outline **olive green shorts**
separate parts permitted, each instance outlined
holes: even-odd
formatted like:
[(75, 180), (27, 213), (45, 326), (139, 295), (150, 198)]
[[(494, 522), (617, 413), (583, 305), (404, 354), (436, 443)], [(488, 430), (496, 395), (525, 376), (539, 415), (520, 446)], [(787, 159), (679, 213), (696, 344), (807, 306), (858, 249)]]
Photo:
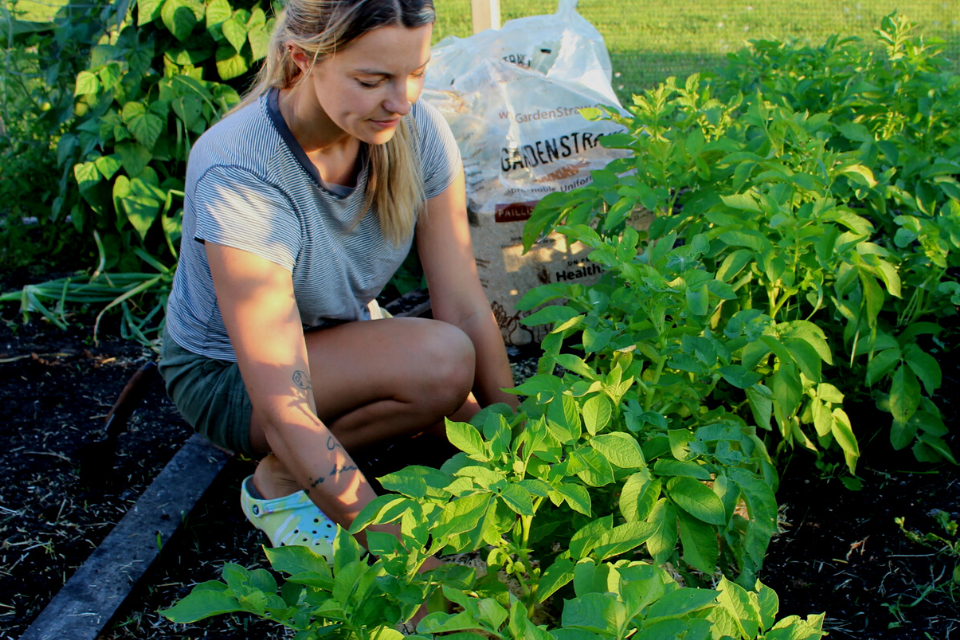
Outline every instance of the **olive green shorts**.
[[(165, 382), (167, 393), (184, 418), (195, 430), (218, 446), (249, 456), (255, 455), (250, 445), (249, 429), (252, 412), (252, 405), (237, 364), (233, 362), (218, 360), (193, 353), (179, 346), (164, 329), (158, 368)], [(393, 317), (387, 311), (380, 308), (374, 299), (369, 306), (372, 320)]]
[(250, 445), (249, 428), (252, 412), (252, 406), (237, 364), (233, 362), (218, 360), (193, 353), (180, 347), (164, 330), (159, 365), (159, 370), (165, 382), (167, 393), (184, 418), (198, 432), (217, 445), (238, 453), (254, 455)]

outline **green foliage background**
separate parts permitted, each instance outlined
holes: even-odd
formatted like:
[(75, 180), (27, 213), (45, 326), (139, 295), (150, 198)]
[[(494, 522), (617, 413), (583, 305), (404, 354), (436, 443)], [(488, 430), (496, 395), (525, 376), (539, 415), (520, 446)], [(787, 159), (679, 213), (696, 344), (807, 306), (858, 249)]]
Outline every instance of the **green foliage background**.
[[(943, 50), (909, 34), (905, 20), (868, 13), (858, 5), (790, 5), (790, 13), (768, 14), (745, 3), (680, 8), (677, 4), (584, 2), (580, 10), (607, 33), (629, 114), (606, 109), (585, 110), (584, 117), (614, 119), (626, 132), (605, 137), (604, 145), (629, 151), (584, 188), (544, 198), (526, 227), (526, 243), (551, 227), (590, 246), (607, 271), (597, 286), (549, 285), (527, 295), (525, 309), (559, 301), (532, 314), (524, 322), (550, 325), (538, 374), (515, 391), (525, 397), (518, 414), (493, 407), (468, 424), (448, 424), (449, 438), (462, 452), (439, 470), (409, 468), (382, 482), (396, 494), (376, 499), (354, 526), (399, 522), (402, 538), (370, 536), (380, 560), (369, 566), (346, 533), (335, 544), (333, 566), (281, 550), (278, 569), (292, 575), (281, 589), (270, 575), (227, 566), (224, 583), (205, 583), (171, 617), (185, 621), (222, 611), (246, 610), (301, 630), (302, 639), (334, 632), (320, 623), (335, 621), (337, 637), (382, 637), (438, 589), (469, 612), (466, 618), (437, 613), (420, 625), (421, 635), (482, 628), (493, 636), (550, 638), (650, 636), (821, 637), (817, 618), (774, 626), (774, 596), (755, 580), (775, 527), (779, 456), (799, 446), (814, 452), (828, 473), (841, 463), (855, 475), (862, 440), (877, 433), (852, 423), (843, 408), (847, 397), (869, 398), (890, 415), (889, 442), (926, 462), (955, 461), (934, 399), (942, 379), (935, 357), (943, 322), (960, 304), (960, 182), (960, 89), (952, 40)], [(185, 164), (193, 141), (234, 106), (266, 50), (273, 8), (250, 0), (133, 0), (105, 4), (70, 2), (53, 16), (14, 15), (15, 5), (5, 3), (7, 68), (4, 76), (3, 261), (22, 264), (46, 253), (96, 265), (95, 273), (16, 293), (25, 311), (37, 310), (59, 324), (69, 303), (107, 303), (122, 310), (126, 334), (147, 341), (147, 324), (160, 318), (180, 239)], [(761, 39), (745, 50), (712, 34), (727, 28), (755, 36), (802, 28), (813, 14), (835, 31), (829, 12), (846, 9), (880, 31), (867, 45), (833, 36), (809, 44)], [(487, 547), (487, 562), (516, 578), (523, 594), (514, 598), (497, 582), (453, 571), (421, 577), (422, 560), (440, 551), (462, 552)], [(536, 605), (556, 592), (571, 597), (559, 626), (549, 632), (525, 621)], [(465, 34), (468, 0), (440, 0), (437, 36)], [(669, 63), (676, 73), (715, 62), (736, 49), (717, 73), (668, 82), (629, 98)], [(707, 588), (718, 571), (725, 576), (719, 589), (681, 588), (656, 566), (669, 562), (690, 584)], [(628, 220), (643, 208), (657, 217), (649, 232), (636, 231)], [(159, 295), (137, 315), (131, 305), (148, 289)], [(543, 2), (523, 5), (525, 14), (553, 11)], [(10, 222), (23, 217), (38, 218), (32, 232)], [(504, 2), (505, 18), (519, 14), (519, 5)], [(789, 14), (789, 26), (761, 17)]]
[[(132, 1), (70, 0), (4, 0), (0, 12), (0, 35), (6, 63), (0, 77), (4, 129), (0, 142), (0, 261), (6, 270), (36, 263), (58, 269), (94, 268), (98, 262), (98, 250), (91, 231), (97, 229), (106, 251), (106, 268), (140, 271), (153, 268), (129, 249), (140, 248), (166, 265), (173, 264), (168, 240), (175, 247), (178, 196), (174, 192), (167, 212), (154, 214), (157, 202), (163, 212), (175, 183), (164, 182), (182, 168), (183, 152), (200, 125), (186, 112), (193, 131), (172, 110), (146, 113), (134, 122), (136, 106), (122, 112), (128, 100), (152, 106), (159, 95), (149, 93), (157, 78), (147, 78), (139, 95), (119, 93), (112, 74), (130, 85), (144, 63), (160, 76), (182, 73), (204, 82), (224, 83), (235, 92), (242, 91), (263, 43), (262, 22), (271, 12), (267, 2), (257, 5), (266, 12), (262, 16), (248, 0), (226, 10), (219, 4), (147, 2), (147, 20)], [(875, 3), (821, 1), (753, 3), (749, 0), (728, 3), (580, 0), (579, 11), (604, 34), (617, 74), (614, 84), (622, 100), (671, 76), (680, 77), (722, 64), (723, 57), (744, 45), (748, 38), (798, 39), (801, 44), (817, 44), (836, 31), (872, 42), (871, 31), (882, 16), (895, 8), (920, 23), (923, 34), (946, 41), (946, 58), (955, 70), (960, 68), (959, 0), (909, 0)], [(105, 108), (106, 117), (119, 116), (122, 129), (137, 129), (150, 155), (149, 165), (158, 175), (129, 175), (146, 156), (134, 161), (128, 139), (105, 138), (100, 158), (126, 153), (126, 169), (114, 176), (112, 160), (99, 161), (105, 172), (85, 166), (78, 176), (65, 171), (67, 159), (95, 163), (82, 146), (72, 149), (70, 139), (58, 148), (62, 134), (93, 134), (75, 129)], [(470, 0), (437, 0), (438, 18), (434, 41), (448, 35), (467, 36), (470, 32)], [(502, 0), (503, 20), (556, 10), (554, 0)], [(121, 25), (136, 25), (142, 32), (142, 42), (122, 35)], [(153, 142), (154, 118), (170, 118)], [(81, 70), (81, 92), (75, 113), (72, 97)], [(142, 60), (132, 64), (123, 52), (139, 50)], [(223, 10), (231, 12), (225, 34), (219, 23)], [(112, 109), (99, 102), (109, 91), (115, 95)], [(165, 228), (145, 227), (151, 218), (167, 221)], [(208, 124), (213, 116), (209, 104), (201, 115)], [(233, 10), (251, 11), (244, 22)], [(173, 55), (158, 54), (170, 43)], [(119, 182), (115, 204), (112, 184)], [(97, 176), (112, 186), (98, 186)], [(73, 227), (62, 224), (69, 214)], [(182, 133), (177, 143), (177, 119)]]

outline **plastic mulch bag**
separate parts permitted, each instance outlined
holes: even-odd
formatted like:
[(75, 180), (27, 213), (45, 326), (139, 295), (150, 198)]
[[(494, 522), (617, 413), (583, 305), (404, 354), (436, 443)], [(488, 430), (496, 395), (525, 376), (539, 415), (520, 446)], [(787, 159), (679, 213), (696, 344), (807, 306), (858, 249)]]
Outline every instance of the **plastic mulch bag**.
[(600, 104), (622, 109), (612, 88), (610, 59), (600, 33), (576, 11), (576, 0), (560, 0), (556, 14), (523, 18), (507, 22), (500, 30), (489, 30), (464, 39), (448, 37), (434, 47), (422, 97), (440, 110), (456, 136), (463, 159), (474, 247), (481, 279), (507, 344), (523, 344), (542, 340), (539, 329), (524, 327), (520, 322), (525, 313), (516, 311), (515, 304), (525, 292), (536, 285), (557, 282), (594, 282), (602, 270), (586, 260), (589, 249), (578, 244), (568, 245), (562, 234), (547, 234), (525, 255), (522, 250), (522, 228), (536, 203), (550, 192), (567, 191), (592, 182), (590, 171), (602, 168), (624, 152), (604, 148), (599, 141), (606, 135), (624, 130), (610, 121), (589, 122), (581, 116), (578, 110)]
[(475, 213), (488, 213), (515, 203), (534, 202), (553, 191), (571, 189), (591, 181), (589, 171), (603, 167), (622, 152), (605, 149), (598, 144), (603, 135), (623, 130), (611, 122), (589, 122), (579, 115), (579, 109), (600, 104), (621, 107), (611, 85), (611, 63), (600, 33), (575, 10), (577, 0), (561, 0), (556, 14), (523, 18), (507, 22), (500, 31), (489, 30), (465, 39), (449, 37), (434, 46), (423, 97), (443, 113), (458, 140), (463, 157), (470, 206)]

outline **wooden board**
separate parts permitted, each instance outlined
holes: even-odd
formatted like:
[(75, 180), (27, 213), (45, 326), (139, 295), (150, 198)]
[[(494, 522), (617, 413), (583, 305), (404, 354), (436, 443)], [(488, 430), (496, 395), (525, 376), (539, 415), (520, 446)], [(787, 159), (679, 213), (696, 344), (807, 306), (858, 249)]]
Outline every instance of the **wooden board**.
[(501, 25), (500, 12), (500, 0), (471, 0), (473, 33), (477, 33), (489, 29), (499, 29)]
[(94, 640), (106, 626), (126, 599), (135, 585), (157, 558), (161, 550), (231, 457), (228, 453), (218, 449), (201, 436), (194, 434), (182, 447), (103, 542), (69, 580), (19, 640)]

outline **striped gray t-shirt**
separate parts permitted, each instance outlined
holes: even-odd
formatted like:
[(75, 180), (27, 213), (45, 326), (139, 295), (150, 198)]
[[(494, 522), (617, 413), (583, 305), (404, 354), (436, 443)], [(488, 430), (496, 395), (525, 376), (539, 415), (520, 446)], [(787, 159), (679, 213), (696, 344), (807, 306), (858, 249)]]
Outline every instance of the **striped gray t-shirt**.
[[(412, 235), (396, 246), (383, 236), (375, 206), (354, 226), (366, 200), (367, 167), (364, 162), (355, 189), (325, 184), (279, 114), (276, 89), (215, 125), (198, 139), (191, 152), (187, 170), (181, 252), (167, 311), (167, 327), (171, 338), (184, 349), (214, 359), (237, 361), (219, 311), (203, 241), (208, 241), (254, 253), (292, 272), (294, 294), (305, 329), (339, 322), (369, 319), (368, 303), (376, 297), (405, 258), (412, 244)], [(442, 116), (430, 105), (419, 101), (412, 106), (426, 199), (440, 194), (452, 183), (462, 165), (455, 139)]]

